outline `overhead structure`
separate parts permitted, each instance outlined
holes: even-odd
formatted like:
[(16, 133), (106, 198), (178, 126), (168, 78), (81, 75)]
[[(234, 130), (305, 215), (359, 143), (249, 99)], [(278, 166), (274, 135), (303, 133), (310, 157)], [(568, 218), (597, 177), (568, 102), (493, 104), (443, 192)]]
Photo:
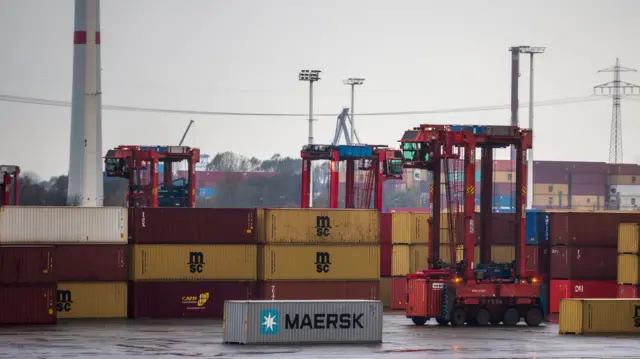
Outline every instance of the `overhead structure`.
[[(336, 128), (334, 137), (332, 145), (336, 146), (340, 144), (340, 139), (344, 134), (346, 145), (352, 145), (359, 144), (360, 140), (358, 135), (354, 128), (347, 125), (347, 123), (352, 124), (349, 113), (349, 108), (344, 108), (340, 114), (337, 118)], [(349, 132), (349, 126), (352, 129)]]
[(104, 192), (103, 188), (102, 159), (102, 105), (100, 47), (101, 43), (100, 30), (100, 0), (75, 0), (73, 74), (70, 148), (69, 164), (68, 204), (77, 204), (82, 206), (99, 207), (103, 205)]
[(354, 102), (355, 94), (355, 85), (363, 85), (365, 78), (349, 78), (344, 80), (343, 79), (343, 84), (351, 86), (351, 115), (350, 119), (351, 127), (351, 138), (355, 138), (355, 106)]
[[(127, 197), (127, 207), (131, 208), (146, 207), (150, 208), (167, 207), (195, 207), (196, 195), (196, 166), (200, 159), (200, 149), (181, 146), (120, 146), (107, 152), (105, 159), (106, 173), (108, 177), (117, 177), (129, 179), (129, 185)], [(187, 178), (173, 180), (173, 163), (186, 161), (188, 165)], [(160, 162), (164, 165), (163, 182), (159, 182), (158, 170)]]
[[(613, 72), (614, 76), (614, 80), (600, 85), (594, 86), (594, 94), (613, 97), (613, 101), (610, 138), (609, 157), (609, 163), (614, 164), (623, 163), (622, 129), (621, 106), (621, 98), (624, 96), (636, 96), (640, 95), (640, 86), (627, 82), (621, 81), (621, 72), (636, 72), (637, 70), (630, 68), (622, 67), (619, 62), (619, 58), (616, 58), (616, 64), (612, 67), (600, 70), (597, 72)], [(599, 88), (600, 92), (596, 92)]]
[[(313, 83), (320, 80), (320, 76), (321, 70), (312, 70), (304, 69), (299, 72), (299, 81), (304, 81), (309, 82), (309, 116), (308, 120), (309, 124), (308, 129), (308, 145), (314, 144), (314, 140), (313, 123), (314, 120), (313, 115)], [(313, 181), (311, 180), (309, 187), (309, 193), (308, 191), (309, 198), (308, 203), (311, 208), (313, 204)], [(309, 168), (310, 176), (312, 176), (312, 170)]]
[(20, 167), (13, 165), (0, 165), (0, 205), (12, 205), (16, 206), (19, 205), (20, 183)]

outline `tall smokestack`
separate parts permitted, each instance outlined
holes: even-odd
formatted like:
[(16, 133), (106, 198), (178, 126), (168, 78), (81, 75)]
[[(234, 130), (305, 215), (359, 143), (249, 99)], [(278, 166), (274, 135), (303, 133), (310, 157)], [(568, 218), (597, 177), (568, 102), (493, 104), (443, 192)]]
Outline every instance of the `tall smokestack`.
[(70, 151), (68, 194), (68, 203), (91, 207), (102, 206), (103, 202), (102, 145), (101, 94), (100, 37), (99, 14), (99, 0), (75, 0), (73, 78)]

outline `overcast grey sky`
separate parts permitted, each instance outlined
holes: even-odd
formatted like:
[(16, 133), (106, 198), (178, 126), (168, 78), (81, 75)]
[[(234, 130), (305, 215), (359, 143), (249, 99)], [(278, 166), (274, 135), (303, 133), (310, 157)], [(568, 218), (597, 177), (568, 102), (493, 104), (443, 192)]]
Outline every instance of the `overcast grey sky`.
[[(338, 112), (349, 103), (349, 90), (340, 80), (349, 77), (365, 77), (367, 82), (356, 90), (356, 112), (440, 109), (509, 103), (510, 57), (507, 48), (513, 45), (547, 46), (547, 52), (536, 60), (536, 100), (543, 100), (590, 95), (594, 85), (612, 80), (612, 74), (597, 74), (597, 70), (612, 66), (618, 56), (623, 66), (640, 68), (640, 51), (637, 38), (637, 17), (640, 12), (640, 0), (473, 1), (371, 0), (101, 0), (103, 104), (194, 110), (254, 112), (307, 112), (307, 85), (296, 80), (301, 68), (323, 69), (323, 77), (316, 87), (315, 106), (318, 113)], [(63, 100), (71, 100), (73, 0), (0, 0), (0, 94)], [(68, 172), (70, 108), (0, 102), (0, 164), (18, 164), (45, 177)], [(228, 150), (265, 159), (276, 152), (295, 157), (308, 136), (305, 118), (193, 116), (196, 124), (186, 142), (210, 154)], [(536, 160), (608, 160), (611, 100), (537, 108)], [(120, 144), (176, 144), (191, 117), (184, 115), (103, 111), (104, 151)], [(501, 111), (394, 117), (355, 117), (363, 142), (394, 145), (407, 128), (423, 123), (509, 124), (509, 110)], [(625, 163), (640, 160), (640, 146), (633, 136), (639, 131), (640, 101), (622, 102)], [(332, 141), (335, 118), (322, 118), (316, 124), (316, 143)], [(522, 64), (521, 103), (528, 100), (528, 59)], [(640, 84), (640, 74), (626, 73), (622, 79)], [(519, 116), (525, 120), (529, 114), (523, 108)]]

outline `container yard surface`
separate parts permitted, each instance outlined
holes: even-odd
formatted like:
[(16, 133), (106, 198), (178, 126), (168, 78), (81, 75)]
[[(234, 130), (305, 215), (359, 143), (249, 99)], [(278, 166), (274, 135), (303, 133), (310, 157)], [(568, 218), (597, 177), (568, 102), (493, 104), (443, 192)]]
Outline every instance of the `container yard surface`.
[(0, 350), (0, 358), (17, 358), (26, 359), (45, 358), (52, 359), (83, 358), (101, 359), (148, 358), (300, 358), (392, 358), (407, 359), (438, 358), (521, 358), (636, 357), (640, 349), (640, 341), (635, 337), (630, 338), (606, 336), (558, 336), (558, 325), (545, 325), (535, 328), (520, 325), (514, 328), (491, 327), (480, 330), (476, 328), (438, 328), (433, 320), (426, 327), (417, 327), (401, 314), (384, 314), (383, 344), (301, 345), (239, 346), (222, 344), (222, 320), (204, 319), (148, 320), (128, 321), (113, 320), (109, 321), (80, 321), (60, 320), (57, 326), (37, 327), (0, 327), (0, 336), (4, 342)]

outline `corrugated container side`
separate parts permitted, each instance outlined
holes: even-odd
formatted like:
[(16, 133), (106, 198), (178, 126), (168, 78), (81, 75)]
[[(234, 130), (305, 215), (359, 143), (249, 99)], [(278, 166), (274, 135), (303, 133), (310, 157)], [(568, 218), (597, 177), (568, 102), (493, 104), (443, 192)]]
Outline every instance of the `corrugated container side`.
[(617, 294), (617, 285), (615, 280), (550, 280), (550, 302), (549, 304), (551, 313), (558, 313), (561, 299), (568, 298), (616, 298)]
[(534, 183), (533, 193), (538, 195), (563, 193), (567, 194), (569, 191), (569, 184), (553, 183)]
[(16, 243), (29, 244), (44, 243), (48, 244), (67, 243), (127, 243), (128, 234), (127, 230), (128, 220), (127, 209), (115, 207), (74, 207), (16, 206), (18, 207), (0, 207), (0, 243), (12, 244)]
[(241, 302), (229, 301), (225, 301), (224, 304), (223, 321), (222, 325), (223, 329), (223, 341), (226, 343), (247, 343), (247, 323), (244, 321), (235, 320), (238, 318), (248, 318), (248, 307)]
[(604, 187), (607, 181), (607, 172), (589, 172), (585, 173), (575, 172), (572, 171), (568, 173), (569, 177), (569, 182), (571, 186), (584, 184), (589, 185), (601, 185)]
[(0, 308), (4, 308), (0, 312), (0, 324), (20, 325), (43, 324), (55, 324), (57, 316), (56, 309), (56, 283), (42, 284), (27, 286), (0, 286)]
[(618, 257), (618, 284), (636, 285), (640, 284), (640, 256), (633, 254), (620, 254)]
[(128, 316), (133, 319), (140, 318), (179, 318), (184, 317), (207, 318), (222, 318), (224, 301), (229, 300), (235, 300), (256, 299), (259, 293), (256, 281), (243, 281), (239, 282), (219, 281), (171, 282), (153, 282), (142, 281), (140, 282), (128, 282)]
[(53, 260), (55, 251), (55, 246), (0, 246), (0, 284), (21, 284), (44, 283), (55, 283), (56, 279), (56, 272), (54, 272)]
[(613, 185), (636, 185), (640, 184), (640, 175), (613, 175), (611, 176), (610, 177), (610, 184)]
[(394, 213), (380, 213), (380, 244), (391, 244), (392, 242), (393, 221), (393, 217)]
[(564, 184), (568, 184), (568, 175), (566, 171), (541, 171), (534, 168), (533, 179), (534, 183), (543, 183)]
[(404, 276), (410, 273), (411, 269), (410, 245), (406, 244), (394, 244), (392, 251), (393, 251), (392, 258), (392, 269), (391, 276)]
[(320, 245), (264, 245), (262, 257), (259, 261), (260, 265), (259, 272), (259, 279), (264, 280), (355, 280), (380, 279), (380, 246), (371, 244), (349, 245), (332, 244)]
[(640, 286), (634, 285), (618, 285), (618, 294), (617, 298), (635, 299), (640, 298)]
[(380, 274), (382, 277), (387, 276), (392, 276), (392, 263), (393, 249), (393, 245), (389, 243), (384, 243), (380, 245)]
[(561, 193), (559, 194), (542, 194), (544, 195), (536, 194), (533, 195), (533, 201), (534, 205), (543, 207), (548, 208), (566, 208), (568, 205), (568, 195), (565, 193)]
[(130, 240), (131, 244), (248, 244), (257, 243), (259, 229), (258, 210), (254, 209), (208, 208), (140, 208), (131, 211)]
[(617, 274), (617, 248), (580, 247), (553, 246), (551, 252), (551, 279), (597, 280), (612, 280), (616, 278)]
[(617, 248), (618, 244), (618, 227), (620, 223), (635, 223), (640, 222), (640, 213), (636, 212), (582, 212), (550, 211), (550, 232), (552, 245), (592, 246), (597, 247), (610, 247)]
[(560, 334), (640, 334), (640, 328), (637, 324), (639, 320), (638, 313), (638, 308), (640, 308), (640, 300), (628, 299), (582, 299), (578, 300), (572, 299), (570, 300), (564, 299), (561, 304), (561, 308), (559, 320), (559, 330)]
[(114, 282), (125, 281), (128, 279), (127, 261), (127, 245), (88, 245), (66, 245), (58, 246), (55, 251), (55, 256), (54, 265), (57, 281), (64, 281), (89, 282), (96, 281), (110, 281)]
[(339, 299), (352, 300), (375, 300), (379, 299), (380, 291), (380, 280), (358, 281), (313, 281), (313, 282), (301, 280), (296, 281), (289, 280), (285, 281), (259, 281), (259, 287), (260, 293), (258, 299), (271, 300), (335, 300)]
[(381, 277), (380, 280), (380, 286), (379, 297), (380, 299), (383, 303), (384, 308), (390, 308), (391, 303), (392, 285), (392, 277)]
[(410, 264), (409, 273), (415, 273), (419, 270), (428, 269), (428, 254), (429, 244), (411, 244), (410, 247)]
[(391, 310), (405, 310), (406, 308), (408, 294), (407, 293), (407, 284), (408, 282), (407, 277), (393, 277), (392, 283), (391, 306)]
[(87, 282), (83, 283), (73, 282), (59, 282), (57, 286), (57, 306), (58, 318), (63, 319), (115, 318), (127, 318), (127, 284), (124, 280), (123, 282), (95, 282), (91, 283)]
[(257, 245), (134, 245), (132, 250), (133, 260), (131, 264), (132, 275), (130, 279), (137, 280), (255, 280), (257, 276)]
[(412, 229), (412, 218), (411, 213), (407, 212), (398, 212), (392, 214), (392, 244), (410, 244), (411, 242), (413, 232)]
[(411, 244), (423, 244), (429, 242), (429, 223), (430, 215), (427, 213), (412, 213), (412, 217), (411, 219), (414, 223), (412, 226), (414, 233), (411, 239)]
[(640, 250), (640, 224), (634, 223), (622, 223), (619, 225), (618, 236), (618, 253), (638, 254)]
[(550, 268), (550, 252), (549, 248), (547, 248), (536, 246), (532, 246), (526, 245), (526, 269), (528, 270), (535, 271), (539, 274), (545, 275), (549, 274)]
[[(491, 251), (492, 261), (497, 262), (505, 263), (509, 263), (515, 260), (515, 246), (509, 245), (491, 245)], [(479, 247), (478, 249), (478, 258), (479, 256)]]
[(569, 206), (572, 208), (578, 208), (593, 209), (593, 210), (597, 209), (605, 203), (598, 203), (598, 195), (574, 195), (570, 197), (570, 202)]
[[(602, 183), (592, 184), (572, 184), (569, 191), (563, 193), (571, 194), (573, 196), (594, 196), (599, 197), (607, 195), (607, 189), (606, 182), (603, 181)], [(597, 199), (588, 204), (590, 205), (597, 204)], [(604, 203), (600, 203), (600, 205), (604, 205)]]

